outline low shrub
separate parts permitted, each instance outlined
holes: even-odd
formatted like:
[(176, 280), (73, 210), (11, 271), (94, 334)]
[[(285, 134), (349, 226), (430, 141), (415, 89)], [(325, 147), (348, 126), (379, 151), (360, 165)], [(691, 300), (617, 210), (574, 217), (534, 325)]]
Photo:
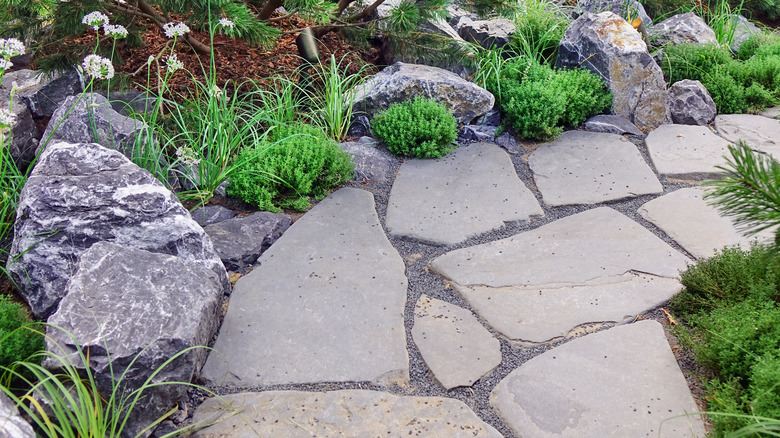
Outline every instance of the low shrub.
[(373, 135), (387, 145), (389, 150), (394, 154), (422, 158), (439, 158), (456, 148), (452, 143), (457, 138), (457, 122), (454, 116), (442, 105), (432, 100), (420, 97), (412, 100), (394, 104), (374, 118), (371, 128)]
[(256, 206), (262, 210), (279, 212), (281, 208), (291, 208), (302, 212), (310, 207), (310, 198), (321, 199), (332, 189), (352, 178), (354, 167), (350, 158), (333, 139), (327, 137), (323, 131), (312, 126), (303, 124), (293, 124), (274, 127), (264, 141), (241, 152), (238, 158), (239, 162), (248, 156), (253, 159), (231, 179), (228, 189), (229, 194)]
[(739, 59), (734, 59), (727, 47), (715, 45), (698, 45), (686, 44), (666, 48), (664, 52), (664, 61), (662, 65), (666, 79), (671, 83), (683, 79), (699, 80), (708, 90), (718, 109), (719, 113), (726, 114), (758, 112), (768, 107), (780, 103), (780, 45), (774, 37), (753, 37), (744, 49), (740, 48)]
[(29, 315), (21, 304), (14, 302), (6, 295), (0, 295), (0, 367), (9, 367), (13, 362), (26, 360), (44, 348), (44, 336), (41, 324), (32, 322)]
[(521, 137), (547, 141), (556, 138), (562, 131), (564, 125), (577, 126), (583, 123), (589, 116), (601, 113), (612, 105), (612, 97), (600, 78), (585, 70), (557, 70), (527, 58), (516, 58), (508, 62), (501, 75), (500, 84), (502, 98), (499, 104), (506, 120)]

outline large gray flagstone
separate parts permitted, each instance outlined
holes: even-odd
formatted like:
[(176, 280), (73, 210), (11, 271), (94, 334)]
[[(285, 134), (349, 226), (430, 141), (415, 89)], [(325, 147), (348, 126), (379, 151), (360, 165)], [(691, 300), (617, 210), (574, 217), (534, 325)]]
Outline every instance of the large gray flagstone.
[(470, 311), (446, 302), (423, 295), (416, 304), (414, 325), (412, 331), (412, 336), (426, 363), (439, 383), (447, 390), (459, 386), (470, 386), (476, 381), (497, 367), (501, 362), (500, 343), (479, 322)]
[(614, 437), (667, 437), (671, 438), (702, 437), (706, 434), (700, 415), (686, 415), (699, 411), (665, 337), (663, 329), (656, 321), (642, 321), (585, 336), (546, 352), (526, 362), (500, 382), (491, 393), (490, 402), (502, 419), (517, 436), (538, 438), (553, 437), (591, 438)]
[(534, 196), (518, 177), (509, 156), (496, 145), (487, 143), (475, 143), (460, 147), (450, 154), (438, 160), (415, 159), (405, 162), (399, 170), (391, 190), (386, 219), (387, 230), (391, 235), (407, 237), (437, 245), (452, 245), (475, 235), (502, 227), (507, 222), (527, 220), (533, 215), (543, 215), (543, 211)]
[(530, 155), (529, 162), (537, 186), (542, 194), (544, 202), (551, 206), (574, 204), (592, 204), (650, 194), (660, 193), (664, 190), (650, 167), (646, 164), (638, 150), (630, 141), (620, 135), (579, 131), (566, 131), (555, 141), (542, 146)]
[(510, 339), (528, 342), (543, 342), (566, 335), (580, 324), (609, 321), (628, 322), (635, 315), (660, 305), (682, 289), (677, 279), (679, 272), (687, 267), (688, 259), (641, 226), (618, 212), (606, 207), (600, 207), (570, 216), (535, 229), (508, 238), (447, 253), (429, 263), (433, 271), (447, 279), (455, 289), (489, 325)]
[(501, 438), (501, 434), (474, 414), (464, 402), (450, 398), (399, 396), (384, 392), (364, 390), (341, 390), (326, 392), (270, 391), (259, 393), (241, 393), (208, 399), (196, 409), (193, 422), (216, 423), (193, 434), (193, 438), (283, 437), (288, 438), (335, 437), (344, 438), (389, 437), (471, 438)]
[[(673, 192), (645, 203), (638, 211), (643, 217), (654, 224), (673, 239), (692, 255), (698, 259), (706, 258), (715, 255), (716, 251), (726, 246), (738, 245), (745, 249), (750, 248), (750, 242), (756, 238), (747, 238), (735, 227), (729, 218), (721, 216), (715, 208), (707, 204), (703, 197), (703, 190), (695, 188), (685, 188)], [(758, 235), (759, 241), (765, 242), (773, 239), (774, 233), (768, 230)]]
[(742, 114), (733, 114), (731, 115), (720, 115), (715, 118), (715, 126), (716, 130), (720, 136), (731, 142), (736, 143), (741, 140), (754, 149), (773, 155), (776, 159), (780, 158), (780, 120), (773, 119), (762, 116)]
[(371, 192), (344, 187), (321, 202), (289, 228), (258, 260), (258, 267), (236, 282), (225, 319), (214, 347), (221, 354), (211, 353), (201, 374), (213, 383), (241, 386), (344, 381), (371, 381), (382, 384), (392, 379), (408, 379), (408, 358), (403, 314), (407, 288), (404, 263), (386, 238), (378, 219)]
[(648, 151), (653, 164), (660, 175), (684, 175), (700, 173), (714, 173), (719, 172), (716, 166), (726, 166), (726, 158), (729, 154), (728, 148), (730, 143), (714, 133), (706, 126), (667, 124), (659, 127), (649, 133), (645, 140)]

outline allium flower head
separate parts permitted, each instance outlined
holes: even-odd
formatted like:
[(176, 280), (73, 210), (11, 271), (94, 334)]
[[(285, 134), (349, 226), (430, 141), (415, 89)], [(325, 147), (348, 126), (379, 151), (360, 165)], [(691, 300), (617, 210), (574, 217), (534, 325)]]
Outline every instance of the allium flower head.
[(104, 24), (104, 30), (105, 34), (112, 37), (116, 39), (120, 39), (125, 38), (128, 34), (127, 30), (123, 25), (118, 25)]
[(99, 27), (102, 25), (108, 24), (109, 20), (108, 16), (98, 11), (93, 11), (86, 15), (82, 19), (82, 23), (88, 25), (92, 26), (95, 31), (99, 30)]
[(9, 60), (5, 59), (0, 59), (0, 70), (4, 71), (9, 69), (13, 67), (13, 63)]
[(26, 53), (25, 52), (25, 48), (22, 42), (15, 38), (8, 38), (6, 39), (0, 39), (0, 57), (8, 58)]
[(4, 128), (8, 128), (12, 127), (15, 121), (16, 117), (9, 109), (5, 108), (0, 108), (0, 127)]
[(167, 67), (170, 73), (174, 73), (179, 70), (184, 68), (184, 67), (183, 63), (179, 60), (176, 54), (171, 54), (167, 59)]
[(197, 157), (197, 156), (193, 149), (189, 147), (179, 147), (176, 151), (177, 158), (185, 165), (197, 165), (200, 163), (201, 159)]
[(92, 54), (85, 57), (82, 63), (85, 72), (89, 75), (97, 79), (111, 79), (114, 75), (114, 68), (110, 60), (94, 54)]
[(175, 24), (171, 22), (163, 25), (163, 29), (167, 37), (172, 38), (183, 35), (190, 32), (190, 28), (185, 24), (181, 22)]
[(222, 96), (222, 89), (220, 89), (216, 84), (214, 85), (213, 85), (209, 91), (209, 95), (213, 97), (218, 98)]
[(224, 18), (224, 17), (219, 20), (218, 24), (224, 27), (232, 29), (234, 28), (234, 22), (227, 18)]

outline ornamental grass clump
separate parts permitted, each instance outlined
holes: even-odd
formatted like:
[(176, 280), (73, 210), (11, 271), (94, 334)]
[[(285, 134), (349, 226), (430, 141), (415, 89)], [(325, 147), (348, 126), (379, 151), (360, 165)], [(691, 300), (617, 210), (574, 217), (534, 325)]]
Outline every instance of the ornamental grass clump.
[[(352, 178), (354, 167), (349, 155), (342, 150), (337, 142), (327, 136), (322, 130), (310, 125), (298, 123), (273, 127), (264, 140), (253, 147), (244, 149), (236, 160), (249, 162), (231, 178), (227, 193), (255, 206), (262, 210), (277, 212), (284, 208), (290, 208), (304, 212), (311, 206), (310, 198), (322, 199), (334, 188)], [(251, 161), (245, 158), (251, 156)]]
[(420, 97), (413, 100), (394, 104), (374, 118), (371, 129), (373, 135), (388, 146), (393, 154), (421, 158), (439, 158), (458, 147), (453, 143), (457, 136), (457, 122), (454, 116), (442, 105), (432, 100)]

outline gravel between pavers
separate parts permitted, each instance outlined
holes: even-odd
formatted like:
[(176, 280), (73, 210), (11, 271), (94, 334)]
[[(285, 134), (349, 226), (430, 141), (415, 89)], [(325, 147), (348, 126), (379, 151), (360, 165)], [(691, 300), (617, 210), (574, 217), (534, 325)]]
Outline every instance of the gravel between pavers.
[[(659, 195), (647, 195), (626, 200), (609, 202), (596, 205), (574, 205), (551, 208), (545, 205), (533, 179), (526, 155), (509, 154), (519, 177), (534, 194), (544, 210), (545, 216), (526, 222), (508, 224), (501, 229), (474, 237), (453, 246), (436, 246), (387, 235), (406, 265), (406, 273), (409, 283), (405, 315), (406, 339), (410, 362), (410, 381), (408, 385), (383, 387), (364, 382), (347, 382), (283, 385), (252, 387), (207, 387), (218, 394), (275, 390), (327, 391), (345, 389), (368, 389), (412, 396), (438, 396), (454, 398), (466, 403), (481, 419), (494, 427), (507, 438), (516, 437), (498, 417), (489, 404), (490, 393), (500, 381), (524, 362), (569, 340), (563, 340), (531, 347), (514, 346), (482, 321), (484, 326), (501, 342), (502, 363), (495, 370), (468, 388), (461, 387), (446, 391), (435, 382), (411, 336), (415, 304), (423, 293), (435, 298), (469, 309), (468, 305), (454, 290), (446, 288), (445, 283), (441, 277), (428, 272), (427, 265), (432, 259), (455, 249), (472, 246), (501, 239), (536, 228), (567, 216), (601, 206), (608, 206), (624, 214), (649, 230), (674, 248), (692, 259), (690, 255), (664, 233), (637, 214), (637, 209), (646, 202), (680, 188), (695, 186), (695, 182), (673, 181), (660, 178), (665, 193)], [(388, 200), (393, 180), (383, 183), (350, 183), (346, 185), (370, 191), (374, 194), (377, 212), (381, 223), (384, 228)], [(191, 391), (189, 414), (207, 395), (201, 391)], [(641, 140), (634, 137), (631, 141), (636, 145), (647, 163), (653, 168), (646, 149)], [(653, 309), (641, 317), (665, 322), (665, 316), (659, 309)], [(609, 328), (615, 324), (582, 327), (586, 333)], [(391, 173), (394, 177), (401, 163), (400, 159)], [(690, 376), (685, 375), (691, 384)]]

